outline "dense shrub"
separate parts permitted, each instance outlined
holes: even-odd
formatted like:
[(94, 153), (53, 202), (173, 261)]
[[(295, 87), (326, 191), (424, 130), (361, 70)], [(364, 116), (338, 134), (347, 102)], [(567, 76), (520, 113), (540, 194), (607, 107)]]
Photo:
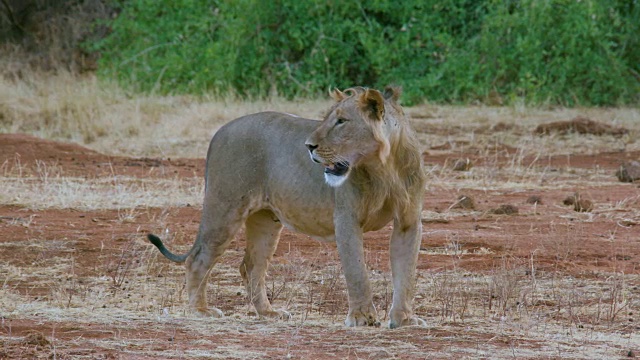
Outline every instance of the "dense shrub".
[(95, 71), (97, 54), (85, 51), (83, 44), (104, 37), (108, 29), (103, 26), (95, 26), (96, 22), (112, 16), (111, 0), (0, 0), (0, 63), (0, 75), (15, 76), (23, 72), (36, 71), (54, 72), (63, 69), (75, 72)]
[(443, 67), (443, 78), (455, 84), (450, 100), (466, 101), (486, 98), (493, 91), (511, 97), (522, 97), (532, 103), (593, 104), (600, 105), (625, 103), (637, 100), (640, 78), (636, 78), (640, 59), (637, 48), (628, 49), (632, 42), (637, 43), (640, 32), (640, 7), (636, 6), (633, 10), (617, 8), (607, 1), (592, 1), (558, 0), (552, 1), (523, 0), (497, 2), (492, 11), (485, 19), (480, 33), (463, 47), (457, 49)]
[(331, 87), (358, 85), (380, 87), (390, 83), (404, 85), (407, 101), (468, 102), (497, 98), (508, 103), (520, 98), (530, 103), (611, 105), (636, 102), (640, 91), (640, 55), (638, 35), (640, 31), (640, 4), (634, 0), (411, 0), (403, 1), (381, 0), (357, 1), (318, 0), (303, 1), (293, 0), (258, 1), (254, 0), (127, 0), (122, 3), (122, 12), (113, 22), (111, 35), (92, 46), (102, 53), (101, 75), (115, 78), (139, 91), (235, 94), (251, 98), (278, 94), (286, 97), (315, 96)]

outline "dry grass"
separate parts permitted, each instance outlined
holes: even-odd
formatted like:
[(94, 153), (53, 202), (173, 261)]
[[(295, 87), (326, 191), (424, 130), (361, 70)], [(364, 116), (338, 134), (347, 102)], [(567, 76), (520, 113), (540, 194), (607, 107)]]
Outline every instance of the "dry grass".
[(271, 110), (302, 114), (318, 119), (328, 104), (328, 100), (313, 102), (285, 102), (280, 100), (249, 103), (229, 99), (221, 100), (183, 96), (168, 97), (152, 96), (146, 97), (140, 96), (132, 97), (114, 86), (99, 82), (92, 76), (77, 77), (63, 71), (51, 76), (31, 74), (18, 80), (0, 76), (0, 132), (33, 134), (45, 138), (76, 142), (110, 155), (165, 157), (204, 157), (210, 138), (221, 125), (235, 118), (254, 112)]
[[(25, 240), (1, 243), (0, 251), (25, 248), (43, 255), (31, 264), (0, 263), (0, 313), (3, 341), (13, 341), (11, 320), (30, 319), (52, 323), (94, 324), (109, 331), (109, 336), (86, 339), (79, 335), (74, 345), (128, 352), (129, 356), (205, 358), (263, 358), (268, 350), (288, 353), (343, 330), (339, 325), (347, 309), (345, 286), (334, 246), (328, 245), (314, 259), (292, 249), (272, 264), (267, 282), (275, 305), (295, 314), (290, 323), (256, 320), (246, 300), (236, 261), (242, 257), (242, 249), (229, 249), (224, 260), (214, 268), (208, 296), (230, 316), (222, 320), (196, 318), (187, 312), (183, 268), (168, 264), (143, 240), (133, 235), (118, 246), (109, 245), (98, 252), (92, 275), (79, 276), (72, 256), (47, 256), (53, 253), (72, 253), (78, 238), (52, 238), (34, 230)], [(433, 358), (457, 357), (524, 358), (529, 357), (610, 358), (640, 343), (636, 322), (630, 321), (640, 310), (639, 275), (613, 272), (580, 277), (553, 270), (539, 271), (535, 251), (527, 260), (485, 248), (467, 249), (459, 234), (450, 233), (447, 244), (422, 251), (430, 256), (450, 256), (452, 268), (420, 272), (415, 311), (428, 319), (430, 328), (418, 336), (433, 345)], [(462, 190), (487, 194), (514, 193), (535, 190), (570, 190), (577, 187), (606, 187), (617, 183), (611, 173), (601, 169), (550, 168), (543, 165), (550, 155), (640, 150), (640, 115), (637, 109), (546, 109), (435, 106), (425, 105), (409, 109), (427, 152), (440, 154), (430, 147), (449, 143), (449, 154), (476, 152), (486, 163), (463, 172), (427, 162), (430, 193), (447, 192), (454, 200)], [(132, 156), (167, 157), (203, 157), (211, 136), (224, 122), (254, 111), (277, 110), (319, 119), (329, 101), (291, 102), (280, 100), (246, 103), (230, 99), (198, 99), (187, 97), (133, 97), (110, 85), (97, 83), (93, 76), (78, 77), (61, 72), (54, 76), (30, 74), (19, 79), (0, 78), (0, 132), (24, 132), (51, 139), (78, 142), (103, 153)], [(119, 223), (135, 223), (142, 209), (153, 207), (167, 208), (201, 204), (203, 183), (200, 178), (145, 179), (116, 176), (92, 180), (67, 176), (62, 168), (40, 162), (34, 176), (24, 174), (18, 166), (0, 168), (0, 205), (17, 205), (31, 209), (80, 209), (84, 211), (117, 209)], [(602, 218), (629, 227), (640, 223), (640, 198), (632, 196), (599, 204), (592, 214), (571, 214), (576, 235), (543, 241), (541, 246), (554, 249), (559, 260), (567, 260), (579, 246), (578, 239), (586, 224)], [(378, 329), (360, 329), (345, 333), (352, 347), (382, 357), (389, 354), (421, 354), (410, 340), (412, 329), (386, 333)], [(580, 115), (631, 130), (623, 137), (562, 135), (538, 136), (531, 132), (541, 122), (571, 119)], [(203, 336), (196, 351), (152, 350), (158, 339), (132, 339), (125, 334), (133, 326), (141, 326), (157, 335), (186, 330)], [(376, 256), (368, 255), (376, 305), (385, 319), (391, 303), (391, 276)], [(222, 344), (210, 340), (211, 333), (232, 339), (283, 333), (288, 342), (251, 350), (233, 341)], [(450, 210), (436, 212), (424, 210), (423, 219), (437, 224), (425, 230), (425, 237), (439, 231), (436, 225), (469, 216), (484, 218), (487, 212)], [(500, 256), (498, 263), (491, 271), (470, 272), (457, 265), (468, 256)], [(152, 220), (154, 228), (169, 229), (169, 240), (183, 237), (161, 217)], [(4, 226), (30, 229), (30, 219), (9, 219)], [(352, 349), (343, 344), (333, 350), (352, 355)], [(170, 245), (177, 251), (186, 251), (185, 241)], [(522, 212), (522, 217), (536, 217), (536, 208)], [(40, 292), (33, 297), (24, 284)], [(613, 232), (607, 242), (620, 241)], [(55, 333), (45, 335), (55, 343)]]
[[(100, 83), (91, 74), (81, 77), (61, 71), (54, 75), (34, 73), (23, 74), (20, 78), (0, 77), (0, 132), (17, 132), (28, 133), (51, 139), (73, 141), (110, 155), (180, 157), (204, 157), (210, 138), (221, 125), (233, 119), (253, 112), (275, 110), (320, 119), (330, 103), (328, 99), (313, 101), (294, 102), (277, 99), (250, 103), (229, 99), (196, 98), (187, 96), (131, 96), (112, 84)], [(605, 151), (640, 150), (640, 112), (636, 109), (559, 109), (549, 110), (524, 108), (460, 107), (423, 105), (408, 109), (427, 149), (432, 146), (451, 144), (453, 152), (472, 146), (480, 151), (502, 146), (517, 148), (519, 152), (513, 156), (513, 166), (521, 166), (525, 156), (532, 156), (543, 161), (547, 156), (572, 152), (588, 154)], [(632, 130), (628, 134), (618, 138), (610, 136), (534, 135), (533, 130), (541, 123), (571, 119), (579, 115)]]
[[(10, 205), (16, 205), (34, 209), (44, 209), (48, 208), (90, 210), (113, 209), (129, 210), (141, 207), (179, 207), (193, 204), (197, 206), (202, 202), (204, 186), (204, 180), (200, 178), (150, 180), (137, 178), (121, 177), (90, 179), (71, 177), (65, 177), (62, 172), (54, 177), (38, 177), (0, 176), (0, 187), (4, 188), (0, 196), (0, 203)], [(130, 215), (122, 215), (125, 221)]]
[[(0, 307), (5, 328), (5, 340), (11, 338), (11, 320), (36, 317), (42, 321), (104, 328), (108, 336), (89, 341), (80, 337), (76, 340), (79, 347), (98, 346), (103, 349), (119, 350), (123, 347), (139, 348), (135, 353), (148, 356), (197, 358), (211, 356), (234, 358), (261, 358), (270, 347), (249, 348), (204, 340), (213, 334), (230, 338), (245, 336), (261, 337), (266, 333), (289, 333), (289, 343), (280, 345), (295, 348), (309, 343), (309, 337), (295, 336), (298, 331), (325, 333), (338, 330), (346, 307), (343, 282), (335, 257), (333, 266), (312, 267), (308, 258), (300, 257), (295, 253), (289, 254), (287, 264), (273, 265), (269, 281), (271, 289), (282, 289), (275, 297), (274, 305), (286, 308), (295, 315), (289, 323), (254, 319), (250, 308), (244, 305), (226, 309), (227, 319), (204, 319), (187, 313), (182, 267), (166, 266), (153, 249), (135, 240), (123, 247), (124, 253), (98, 255), (98, 275), (81, 277), (74, 274), (74, 264), (62, 258), (53, 258), (29, 268), (30, 274), (7, 264), (0, 265), (0, 274), (6, 281), (0, 292)], [(607, 358), (640, 342), (635, 326), (626, 319), (640, 307), (640, 300), (635, 292), (640, 281), (640, 277), (613, 273), (597, 280), (529, 271), (535, 264), (535, 258), (528, 263), (505, 257), (500, 266), (486, 274), (470, 273), (460, 270), (421, 273), (416, 299), (416, 311), (428, 317), (430, 331), (447, 331), (456, 335), (450, 339), (424, 334), (432, 343), (452, 345), (472, 357), (512, 358), (517, 357)], [(161, 338), (145, 340), (130, 338), (124, 334), (133, 326), (144, 326), (145, 331), (169, 332), (173, 329), (185, 329), (204, 338), (197, 344), (205, 348), (186, 353), (148, 350)], [(412, 344), (379, 329), (360, 329), (355, 331), (353, 348), (373, 352), (383, 349), (388, 352), (409, 354), (416, 350)], [(236, 267), (223, 262), (214, 271), (208, 297), (219, 305), (231, 299), (238, 303), (239, 294), (244, 292)], [(376, 294), (390, 293), (389, 274), (374, 272), (371, 278)], [(48, 293), (35, 298), (11, 285), (22, 281), (33, 287), (48, 289)], [(31, 247), (73, 246), (69, 243), (55, 245), (48, 241), (34, 240)], [(455, 353), (445, 348), (430, 354), (448, 357)], [(378, 297), (376, 302), (379, 309), (384, 311), (384, 298)], [(233, 248), (227, 256), (240, 257)], [(510, 347), (498, 346), (505, 341)]]

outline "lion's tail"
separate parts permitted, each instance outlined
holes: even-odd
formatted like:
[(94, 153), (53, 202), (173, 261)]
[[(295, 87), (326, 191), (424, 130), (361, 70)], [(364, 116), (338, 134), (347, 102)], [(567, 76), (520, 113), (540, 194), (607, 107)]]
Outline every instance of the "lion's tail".
[(164, 245), (161, 239), (157, 236), (152, 234), (148, 234), (147, 239), (154, 245), (158, 248), (162, 255), (163, 255), (168, 259), (174, 262), (179, 263), (184, 263), (188, 256), (190, 255), (191, 251), (190, 251), (183, 255), (178, 255), (174, 254), (167, 249)]

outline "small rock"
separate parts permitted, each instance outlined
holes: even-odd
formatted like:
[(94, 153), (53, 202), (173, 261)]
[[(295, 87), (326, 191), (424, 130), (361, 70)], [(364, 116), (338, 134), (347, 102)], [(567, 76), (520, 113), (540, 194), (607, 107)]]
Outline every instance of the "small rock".
[(636, 356), (635, 352), (633, 350), (629, 350), (627, 354), (627, 357), (631, 358), (635, 358)]
[(48, 339), (40, 332), (35, 330), (28, 332), (23, 340), (23, 343), (29, 345), (44, 346), (42, 347), (50, 345), (50, 343)]
[(516, 206), (508, 204), (503, 204), (498, 207), (498, 208), (490, 210), (490, 213), (500, 215), (511, 215), (516, 214), (520, 211), (519, 210)]
[(633, 182), (640, 179), (640, 162), (636, 161), (630, 161), (620, 166), (620, 167), (616, 173), (616, 175), (620, 182)]
[(594, 206), (592, 202), (590, 200), (584, 199), (578, 199), (574, 204), (574, 211), (579, 212), (590, 212), (592, 211)]
[(470, 159), (469, 158), (465, 158), (463, 159), (457, 159), (454, 164), (453, 166), (453, 170), (456, 171), (467, 171), (471, 169), (473, 165)]
[(471, 210), (475, 210), (476, 208), (474, 200), (470, 197), (465, 195), (460, 195), (462, 196), (459, 196), (457, 201), (450, 207), (453, 208), (458, 208)]
[(531, 195), (526, 201), (527, 204), (535, 204), (540, 205), (542, 204), (542, 200), (540, 196), (536, 195)]
[(491, 130), (495, 132), (508, 131), (512, 130), (515, 126), (512, 124), (507, 124), (502, 122), (498, 122), (498, 123), (492, 126), (491, 129)]
[(587, 199), (582, 198), (582, 196), (577, 192), (570, 196), (569, 196), (563, 200), (563, 204), (568, 206), (573, 205), (574, 211), (579, 212), (590, 212), (593, 210), (594, 206), (593, 202)]
[(569, 196), (563, 200), (563, 204), (568, 206), (573, 205), (575, 204), (577, 193)]

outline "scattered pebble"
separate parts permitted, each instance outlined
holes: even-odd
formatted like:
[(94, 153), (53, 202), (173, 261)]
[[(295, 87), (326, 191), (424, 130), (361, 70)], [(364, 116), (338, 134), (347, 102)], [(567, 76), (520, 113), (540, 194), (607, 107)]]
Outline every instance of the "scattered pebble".
[(640, 162), (636, 161), (630, 161), (620, 166), (620, 167), (616, 173), (616, 175), (620, 182), (633, 182), (640, 179)]
[(590, 212), (593, 210), (594, 206), (593, 202), (587, 199), (582, 198), (580, 194), (576, 192), (572, 195), (569, 196), (563, 200), (563, 204), (569, 206), (573, 205), (574, 211), (579, 212)]
[(568, 206), (576, 204), (575, 203), (575, 201), (577, 193), (575, 195), (571, 195), (566, 198), (563, 200), (563, 204)]
[(464, 195), (462, 195), (458, 197), (458, 200), (450, 207), (453, 209), (461, 208), (462, 209), (475, 210), (476, 206), (474, 201), (471, 197)]
[(575, 203), (574, 204), (574, 211), (581, 212), (591, 212), (593, 209), (594, 205), (591, 200), (584, 199), (580, 199)]
[(511, 215), (518, 214), (519, 210), (516, 206), (508, 204), (503, 204), (498, 207), (498, 208), (490, 210), (490, 213), (500, 215)]
[(48, 339), (42, 334), (44, 333), (34, 330), (28, 332), (23, 340), (23, 343), (29, 345), (44, 346), (42, 347), (50, 345), (50, 343)]
[(498, 123), (492, 126), (491, 129), (493, 132), (497, 132), (508, 131), (514, 129), (514, 124), (509, 124), (502, 122), (498, 122)]
[(526, 201), (527, 204), (534, 204), (541, 205), (542, 203), (542, 199), (540, 196), (536, 195), (531, 195)]
[(453, 170), (456, 171), (467, 171), (471, 169), (473, 165), (470, 159), (469, 158), (465, 158), (463, 159), (457, 159), (454, 164), (453, 166)]

